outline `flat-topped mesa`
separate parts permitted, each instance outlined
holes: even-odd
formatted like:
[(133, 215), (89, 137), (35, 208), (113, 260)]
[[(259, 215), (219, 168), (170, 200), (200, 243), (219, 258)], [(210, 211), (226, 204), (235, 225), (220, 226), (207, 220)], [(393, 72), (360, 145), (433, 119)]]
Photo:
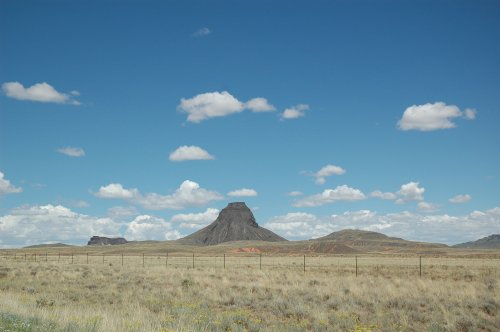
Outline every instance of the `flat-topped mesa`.
[(125, 244), (129, 242), (124, 238), (119, 237), (117, 238), (111, 238), (96, 236), (92, 236), (87, 245), (114, 245)]
[(209, 245), (215, 245), (223, 242), (247, 240), (268, 241), (285, 241), (287, 240), (274, 233), (258, 225), (252, 212), (244, 202), (231, 202), (222, 210), (217, 218), (214, 222), (202, 229), (180, 240), (182, 242), (187, 243)]

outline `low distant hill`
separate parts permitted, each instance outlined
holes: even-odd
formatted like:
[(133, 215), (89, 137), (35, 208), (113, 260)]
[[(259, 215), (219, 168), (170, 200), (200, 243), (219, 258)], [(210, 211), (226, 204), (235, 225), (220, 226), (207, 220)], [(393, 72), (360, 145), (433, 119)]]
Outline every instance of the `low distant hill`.
[(460, 248), (481, 249), (499, 249), (500, 247), (500, 234), (494, 234), (477, 240), (459, 244), (452, 246), (455, 248)]
[(409, 250), (417, 249), (421, 251), (427, 249), (446, 248), (447, 246), (443, 244), (410, 241), (400, 238), (394, 237), (390, 237), (384, 234), (376, 232), (352, 229), (346, 229), (336, 232), (334, 232), (326, 236), (310, 240), (313, 241), (331, 241), (335, 243), (342, 244), (357, 250), (366, 251), (386, 251)]
[(214, 245), (231, 241), (243, 241), (247, 240), (276, 242), (279, 241), (287, 241), (287, 240), (267, 229), (259, 226), (256, 221), (253, 214), (244, 202), (235, 202), (227, 204), (229, 205), (222, 210), (217, 218), (214, 222), (202, 229), (177, 241), (180, 243), (202, 245)]
[(28, 246), (23, 247), (29, 249), (42, 248), (56, 248), (71, 247), (75, 247), (72, 245), (70, 245), (62, 243), (54, 243), (50, 244), (40, 244)]

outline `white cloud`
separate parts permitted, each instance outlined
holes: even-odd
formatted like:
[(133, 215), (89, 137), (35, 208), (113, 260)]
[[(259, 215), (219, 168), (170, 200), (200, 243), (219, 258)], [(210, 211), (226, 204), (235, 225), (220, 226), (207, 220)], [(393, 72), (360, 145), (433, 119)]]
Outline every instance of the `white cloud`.
[(288, 193), (287, 194), (287, 195), (293, 197), (302, 196), (303, 194), (302, 192), (298, 191), (292, 191)]
[(214, 208), (208, 208), (205, 212), (197, 213), (177, 214), (172, 217), (171, 221), (174, 222), (180, 223), (179, 227), (183, 228), (194, 229), (199, 229), (203, 227), (216, 220), (218, 216), (220, 211)]
[(351, 211), (344, 212), (344, 214), (321, 217), (301, 212), (288, 214), (271, 218), (262, 226), (290, 239), (304, 239), (321, 237), (340, 230), (350, 228), (381, 232), (389, 236), (401, 237), (408, 240), (452, 244), (475, 240), (491, 234), (500, 233), (500, 207), (484, 211), (475, 211), (465, 216), (451, 216), (446, 214), (424, 215), (406, 211), (381, 215), (369, 210)]
[(81, 104), (77, 101), (72, 99), (70, 95), (59, 92), (49, 84), (45, 82), (41, 83), (37, 83), (30, 87), (26, 88), (19, 82), (7, 82), (2, 84), (2, 88), (6, 96), (16, 99), (21, 100), (25, 100), (41, 102), (45, 102), (60, 103), (77, 105)]
[(196, 160), (212, 160), (216, 158), (210, 154), (205, 150), (197, 146), (181, 146), (178, 148), (169, 155), (169, 160), (177, 162), (179, 161)]
[(253, 189), (243, 188), (241, 189), (235, 190), (228, 193), (227, 195), (233, 197), (251, 197), (256, 196), (259, 194)]
[(323, 205), (339, 201), (355, 201), (362, 200), (366, 198), (364, 194), (358, 189), (352, 188), (345, 185), (336, 187), (335, 189), (325, 189), (322, 193), (310, 196), (305, 197), (296, 201), (293, 205), (296, 207), (314, 207)]
[(246, 108), (254, 112), (264, 112), (275, 111), (276, 109), (273, 105), (269, 104), (266, 98), (265, 98), (257, 97), (259, 98), (254, 98), (250, 100), (245, 103), (245, 108)]
[(397, 195), (393, 193), (389, 192), (384, 192), (377, 190), (370, 193), (370, 195), (371, 197), (378, 198), (385, 200), (395, 200), (397, 197)]
[(305, 111), (309, 110), (310, 109), (309, 105), (305, 104), (299, 104), (286, 109), (285, 109), (281, 115), (281, 119), (283, 120), (294, 119), (299, 118), (305, 116)]
[(346, 171), (341, 167), (334, 165), (330, 164), (321, 168), (318, 172), (314, 173), (313, 174), (316, 183), (321, 185), (325, 183), (326, 181), (326, 177), (328, 177), (334, 175), (341, 175), (345, 173)]
[(128, 240), (142, 241), (147, 240), (156, 240), (160, 241), (167, 240), (175, 240), (181, 237), (181, 235), (178, 231), (173, 229), (171, 224), (165, 221), (164, 219), (148, 215), (141, 215), (136, 217), (133, 221), (129, 223), (127, 229), (125, 233), (125, 238)]
[(456, 196), (449, 199), (449, 202), (456, 204), (464, 203), (469, 201), (473, 198), (470, 195), (466, 194), (457, 195)]
[(267, 99), (260, 97), (254, 98), (245, 103), (240, 101), (236, 98), (226, 91), (220, 92), (217, 91), (213, 92), (203, 93), (187, 99), (183, 98), (177, 108), (180, 111), (188, 114), (187, 121), (197, 123), (215, 117), (222, 117), (241, 112), (247, 109), (253, 112), (266, 112), (275, 110), (274, 106), (268, 103)]
[(398, 197), (400, 197), (397, 202), (400, 203), (411, 201), (420, 201), (424, 200), (423, 195), (425, 191), (425, 188), (421, 187), (419, 187), (419, 182), (409, 182), (409, 183), (402, 185), (400, 189), (397, 193)]
[(57, 150), (57, 152), (64, 154), (71, 157), (80, 157), (85, 156), (85, 151), (81, 148), (69, 147), (65, 147)]
[(131, 199), (135, 197), (139, 194), (137, 189), (125, 189), (121, 184), (117, 183), (112, 183), (106, 186), (101, 186), (99, 190), (95, 195), (100, 198), (113, 199)]
[(22, 192), (22, 188), (18, 187), (16, 187), (10, 183), (10, 181), (6, 179), (4, 173), (0, 171), (0, 195), (2, 195), (14, 193), (18, 193)]
[(205, 27), (202, 27), (193, 33), (193, 36), (198, 37), (206, 36), (212, 33), (212, 32), (209, 28)]
[(435, 103), (429, 103), (422, 105), (414, 105), (407, 108), (404, 112), (402, 117), (397, 124), (399, 129), (406, 131), (409, 130), (432, 131), (433, 130), (453, 128), (456, 127), (455, 123), (451, 120), (462, 117), (469, 120), (475, 119), (476, 111), (473, 109), (466, 109), (463, 113), (456, 105), (447, 105), (442, 102), (437, 102)]
[(182, 112), (188, 113), (187, 121), (198, 123), (204, 120), (214, 117), (221, 117), (240, 112), (244, 110), (244, 105), (227, 91), (217, 92), (203, 93), (189, 99), (182, 98), (178, 108)]
[(108, 209), (107, 212), (108, 217), (109, 217), (114, 220), (119, 221), (124, 221), (129, 220), (130, 217), (134, 217), (138, 215), (140, 213), (139, 212), (136, 207), (132, 206), (116, 206)]
[(198, 183), (186, 179), (172, 195), (162, 195), (155, 193), (142, 194), (136, 189), (125, 189), (121, 184), (117, 183), (110, 184), (106, 186), (101, 187), (95, 196), (102, 198), (116, 198), (123, 199), (133, 204), (139, 205), (145, 209), (152, 210), (175, 209), (182, 209), (188, 207), (205, 205), (210, 202), (223, 199), (223, 196), (216, 192), (201, 188)]
[(430, 213), (439, 211), (439, 207), (437, 204), (426, 202), (420, 201), (422, 202), (419, 202), (417, 206), (418, 206), (419, 211), (427, 213)]
[(463, 115), (465, 119), (471, 120), (475, 119), (477, 112), (475, 109), (466, 108)]
[(0, 217), (0, 237), (4, 245), (15, 246), (21, 246), (45, 243), (53, 243), (58, 242), (78, 244), (83, 244), (87, 242), (90, 237), (94, 235), (109, 236), (120, 236), (120, 225), (109, 218), (98, 218), (76, 213), (65, 207), (60, 205), (49, 205), (41, 206), (22, 206), (11, 211), (10, 214)]

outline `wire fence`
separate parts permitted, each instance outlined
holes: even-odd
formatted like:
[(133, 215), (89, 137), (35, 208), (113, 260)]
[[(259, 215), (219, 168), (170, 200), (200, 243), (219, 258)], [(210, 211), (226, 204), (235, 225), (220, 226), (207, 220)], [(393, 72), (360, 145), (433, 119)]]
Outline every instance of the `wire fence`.
[(21, 264), (33, 263), (44, 264), (100, 265), (109, 266), (138, 267), (146, 268), (162, 266), (166, 268), (184, 268), (199, 269), (210, 268), (222, 270), (241, 269), (266, 270), (275, 269), (307, 273), (328, 273), (334, 275), (374, 275), (420, 277), (428, 277), (437, 278), (444, 275), (471, 278), (478, 275), (500, 276), (500, 258), (481, 258), (410, 256), (400, 257), (394, 256), (346, 255), (305, 255), (295, 256), (252, 254), (230, 254), (212, 255), (172, 253), (160, 254), (108, 254), (82, 253), (41, 253), (17, 252), (0, 255), (0, 261)]

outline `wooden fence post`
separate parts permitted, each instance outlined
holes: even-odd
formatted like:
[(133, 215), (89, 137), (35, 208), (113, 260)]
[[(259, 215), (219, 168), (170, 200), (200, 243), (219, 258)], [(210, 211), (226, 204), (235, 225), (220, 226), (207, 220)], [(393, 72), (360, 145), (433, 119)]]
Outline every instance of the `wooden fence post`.
[(124, 263), (124, 255), (122, 252), (121, 257), (121, 264), (123, 267)]
[(194, 270), (195, 266), (195, 255), (193, 251), (192, 258), (192, 267)]
[(223, 266), (225, 270), (226, 267), (226, 256), (224, 252)]
[(105, 256), (103, 253), (102, 258), (102, 262), (104, 266), (105, 260)]
[(168, 255), (169, 255), (167, 251), (166, 256), (166, 265), (164, 266), (168, 267)]
[(144, 264), (142, 264), (144, 268), (145, 264), (145, 255), (143, 252), (142, 259), (143, 257), (142, 262)]
[(355, 274), (357, 278), (358, 275), (358, 258), (359, 257), (355, 256)]
[(47, 263), (48, 259), (48, 254), (46, 251), (46, 256), (45, 254), (46, 260), (45, 260)]
[(305, 274), (306, 270), (306, 255), (304, 255), (303, 260), (303, 271)]
[(419, 277), (422, 277), (422, 256), (420, 256), (419, 259)]
[(74, 262), (74, 255), (72, 252), (71, 257), (71, 264), (75, 263)]

